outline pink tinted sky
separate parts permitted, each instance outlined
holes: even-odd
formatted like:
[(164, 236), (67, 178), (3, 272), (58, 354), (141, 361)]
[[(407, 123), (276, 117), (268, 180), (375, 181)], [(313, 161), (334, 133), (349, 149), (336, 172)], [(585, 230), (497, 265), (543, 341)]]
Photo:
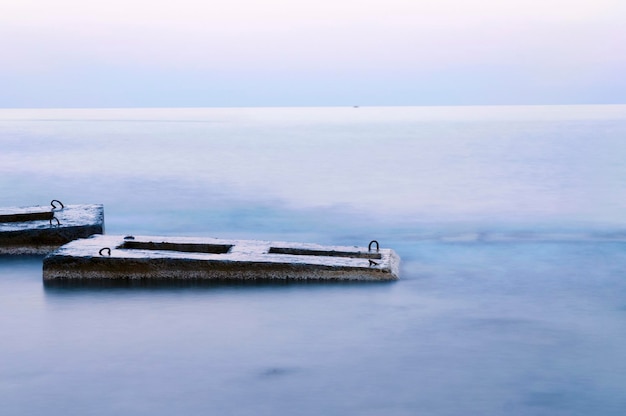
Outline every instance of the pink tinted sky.
[(230, 0), (226, 2), (208, 2), (204, 0), (111, 0), (96, 2), (81, 0), (0, 0), (0, 75), (0, 107), (58, 107), (354, 105), (565, 104), (626, 103), (626, 53), (626, 3), (622, 0), (292, 0)]

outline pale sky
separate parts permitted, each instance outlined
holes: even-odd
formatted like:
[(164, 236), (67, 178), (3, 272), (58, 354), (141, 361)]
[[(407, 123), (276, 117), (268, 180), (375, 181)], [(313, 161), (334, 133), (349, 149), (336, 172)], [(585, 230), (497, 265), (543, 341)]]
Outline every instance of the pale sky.
[(203, 0), (54, 0), (0, 0), (0, 107), (144, 107), (372, 105), (559, 104), (626, 103), (626, 0), (233, 0), (214, 2)]

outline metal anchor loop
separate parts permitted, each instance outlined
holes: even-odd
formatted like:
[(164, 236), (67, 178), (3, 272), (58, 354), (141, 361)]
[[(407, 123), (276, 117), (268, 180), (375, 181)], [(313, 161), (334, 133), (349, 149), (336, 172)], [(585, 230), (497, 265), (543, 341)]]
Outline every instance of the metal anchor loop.
[(56, 226), (60, 226), (60, 222), (57, 218), (53, 216), (49, 221), (51, 227), (52, 225), (53, 227), (53, 220), (56, 220)]
[(104, 256), (103, 251), (107, 250), (106, 251), (109, 253), (106, 255), (110, 256), (111, 254), (111, 249), (107, 247), (106, 247), (99, 249), (99, 254), (100, 256)]
[(64, 208), (64, 204), (60, 201), (55, 199), (53, 199), (50, 204), (51, 204), (53, 210), (58, 209), (59, 207), (56, 206), (55, 203), (58, 203), (60, 206), (60, 209), (62, 209)]
[(368, 251), (371, 251), (372, 249), (372, 245), (375, 244), (376, 246), (376, 252), (379, 252), (379, 245), (378, 241), (374, 240), (373, 240), (369, 243), (368, 247)]

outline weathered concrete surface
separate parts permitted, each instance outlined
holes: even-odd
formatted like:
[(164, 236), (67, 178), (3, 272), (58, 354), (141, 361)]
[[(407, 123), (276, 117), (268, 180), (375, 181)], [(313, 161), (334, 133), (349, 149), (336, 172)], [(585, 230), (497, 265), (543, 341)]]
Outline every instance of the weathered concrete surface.
[(94, 234), (101, 234), (104, 230), (104, 214), (103, 205), (66, 205), (62, 208), (53, 208), (49, 206), (20, 207), (16, 208), (0, 208), (0, 255), (41, 254), (47, 254), (70, 241), (80, 238), (84, 238)]
[(312, 244), (243, 240), (228, 240), (208, 238), (137, 236), (130, 238), (122, 236), (96, 235), (89, 238), (72, 241), (47, 256), (43, 263), (43, 278), (47, 281), (58, 279), (203, 279), (226, 280), (275, 279), (320, 280), (367, 280), (372, 281), (395, 280), (399, 277), (399, 258), (393, 250), (362, 247), (326, 246)]

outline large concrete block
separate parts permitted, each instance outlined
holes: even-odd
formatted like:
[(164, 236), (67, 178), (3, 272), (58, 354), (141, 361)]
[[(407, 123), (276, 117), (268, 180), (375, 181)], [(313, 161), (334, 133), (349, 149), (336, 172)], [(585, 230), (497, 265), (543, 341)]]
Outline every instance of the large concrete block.
[(372, 242), (369, 247), (324, 246), (313, 244), (244, 240), (230, 240), (206, 238), (95, 235), (89, 238), (72, 241), (45, 257), (43, 265), (43, 278), (47, 281), (58, 279), (202, 279), (225, 280), (275, 279), (318, 280), (354, 280), (377, 281), (398, 279), (400, 259), (392, 249), (378, 249), (378, 242)]
[(47, 207), (43, 206), (0, 208), (0, 255), (23, 254), (47, 254), (64, 244), (76, 239), (103, 233), (104, 229), (104, 214), (102, 205), (65, 205), (54, 201), (53, 205)]

